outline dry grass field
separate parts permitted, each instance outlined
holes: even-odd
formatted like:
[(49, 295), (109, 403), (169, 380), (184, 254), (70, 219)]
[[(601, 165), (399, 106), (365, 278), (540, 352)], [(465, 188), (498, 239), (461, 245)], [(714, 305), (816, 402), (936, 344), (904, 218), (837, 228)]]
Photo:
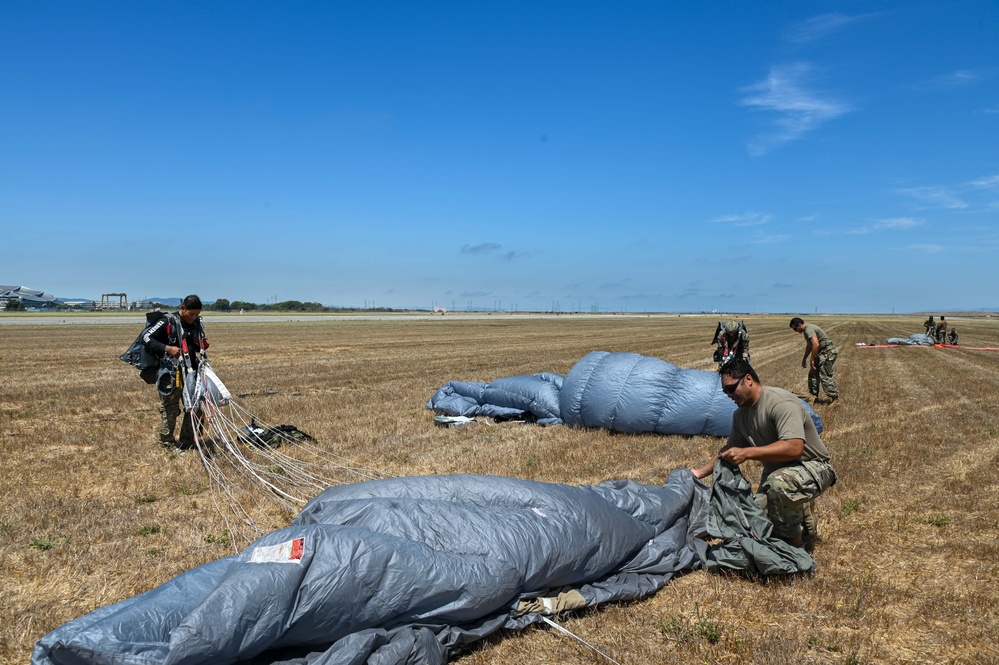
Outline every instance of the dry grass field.
[[(999, 663), (999, 352), (933, 348), (862, 349), (854, 344), (921, 332), (921, 318), (815, 317), (841, 348), (836, 374), (843, 398), (833, 405), (817, 405), (840, 482), (819, 501), (824, 540), (814, 552), (819, 565), (814, 578), (766, 584), (696, 572), (680, 577), (652, 598), (560, 617), (560, 623), (621, 663)], [(658, 484), (674, 469), (701, 463), (722, 444), (717, 438), (644, 435), (507, 423), (439, 429), (423, 405), (447, 380), (483, 380), (546, 370), (564, 374), (590, 350), (635, 351), (690, 368), (714, 369), (709, 342), (716, 319), (668, 316), (516, 318), (500, 314), (478, 319), (239, 323), (224, 317), (206, 317), (214, 368), (247, 408), (270, 423), (292, 423), (356, 464), (398, 475), (480, 473), (576, 484), (623, 478)], [(197, 453), (181, 455), (159, 448), (156, 392), (116, 358), (133, 340), (141, 324), (69, 325), (0, 325), (0, 663), (26, 663), (37, 638), (72, 618), (154, 587), (187, 569), (231, 553)], [(539, 628), (492, 637), (456, 661), (466, 665), (493, 663), (596, 664), (608, 661), (554, 630)], [(806, 395), (806, 372), (800, 368), (804, 340), (787, 328), (787, 317), (747, 317), (753, 360), (764, 382)], [(999, 346), (999, 319), (955, 320), (964, 346)], [(290, 514), (275, 513), (267, 529), (284, 526)], [(745, 464), (748, 477), (757, 478), (759, 469)]]

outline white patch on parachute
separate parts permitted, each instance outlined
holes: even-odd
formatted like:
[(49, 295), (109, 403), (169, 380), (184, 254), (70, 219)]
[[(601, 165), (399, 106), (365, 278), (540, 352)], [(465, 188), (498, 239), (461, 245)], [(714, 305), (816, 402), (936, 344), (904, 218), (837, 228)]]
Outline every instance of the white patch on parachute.
[(269, 546), (261, 546), (254, 548), (250, 556), (249, 563), (291, 563), (300, 564), (304, 553), (304, 538), (297, 538), (293, 540)]

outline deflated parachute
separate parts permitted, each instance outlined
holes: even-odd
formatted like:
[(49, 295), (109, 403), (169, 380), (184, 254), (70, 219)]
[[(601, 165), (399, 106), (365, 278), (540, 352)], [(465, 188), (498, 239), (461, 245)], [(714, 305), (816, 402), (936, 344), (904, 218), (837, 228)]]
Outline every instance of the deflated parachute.
[(890, 338), (886, 340), (886, 344), (894, 345), (934, 346), (935, 342), (934, 338), (928, 335), (920, 333), (911, 334), (909, 338)]
[(503, 628), (515, 630), (562, 610), (647, 596), (665, 585), (677, 572), (698, 567), (707, 547), (702, 539), (711, 491), (681, 468), (662, 487), (621, 480), (585, 487), (470, 475), (399, 478), (332, 487), (313, 499), (288, 527), (265, 536), (238, 555), (197, 567), (150, 591), (69, 622), (38, 641), (32, 659), (33, 665), (129, 665), (255, 663), (315, 665), (442, 663), (470, 643)]
[[(727, 436), (730, 432), (732, 415), (736, 407), (722, 392), (719, 376), (715, 372), (680, 368), (660, 359), (634, 353), (595, 351), (580, 359), (565, 377), (550, 373), (509, 377), (488, 383), (451, 381), (433, 395), (426, 406), (438, 413), (453, 416), (484, 416), (498, 418), (522, 417), (536, 419), (539, 424), (565, 424), (582, 427), (598, 427), (628, 433), (654, 432), (664, 434)], [(824, 429), (821, 419), (808, 404), (803, 402), (819, 432)]]

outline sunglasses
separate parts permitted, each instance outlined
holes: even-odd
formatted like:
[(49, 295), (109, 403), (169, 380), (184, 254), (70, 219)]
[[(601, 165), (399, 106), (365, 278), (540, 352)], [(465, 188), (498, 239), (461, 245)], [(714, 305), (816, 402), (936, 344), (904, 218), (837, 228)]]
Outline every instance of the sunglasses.
[(736, 383), (728, 385), (722, 385), (722, 389), (724, 393), (731, 396), (742, 382), (746, 375), (743, 375)]

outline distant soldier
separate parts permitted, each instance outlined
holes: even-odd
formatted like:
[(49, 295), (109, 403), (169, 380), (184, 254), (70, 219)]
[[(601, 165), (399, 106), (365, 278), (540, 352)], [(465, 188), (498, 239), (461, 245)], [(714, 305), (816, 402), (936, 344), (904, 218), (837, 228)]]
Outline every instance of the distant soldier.
[(933, 316), (931, 314), (928, 319), (924, 321), (925, 335), (932, 337), (936, 334), (935, 333), (936, 324)]
[(711, 344), (716, 346), (713, 356), (714, 361), (721, 365), (734, 358), (746, 359), (747, 363), (750, 359), (749, 348), (750, 344), (749, 335), (744, 323), (731, 320), (723, 324), (719, 321)]
[(819, 395), (820, 386), (825, 392), (831, 403), (839, 398), (838, 389), (834, 380), (834, 365), (839, 352), (829, 337), (821, 328), (814, 324), (807, 324), (800, 317), (793, 317), (790, 322), (790, 326), (794, 331), (804, 335), (806, 346), (801, 366), (809, 369), (808, 380), (808, 386), (810, 394), (817, 399)]
[(934, 335), (936, 343), (940, 344), (944, 343), (947, 332), (947, 324), (945, 318), (945, 316), (941, 316), (939, 321), (936, 326)]
[(948, 344), (956, 346), (959, 345), (959, 337), (955, 327), (951, 327), (950, 331), (947, 337)]

